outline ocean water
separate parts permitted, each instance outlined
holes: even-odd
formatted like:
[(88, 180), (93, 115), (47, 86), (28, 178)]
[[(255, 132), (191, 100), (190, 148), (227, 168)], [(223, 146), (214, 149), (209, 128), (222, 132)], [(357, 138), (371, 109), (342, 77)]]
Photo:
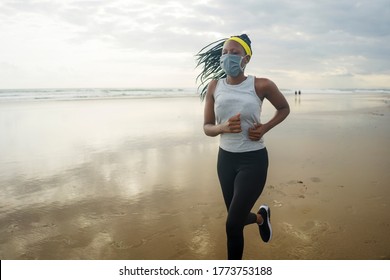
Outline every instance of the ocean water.
[[(197, 92), (196, 88), (72, 88), (64, 89), (58, 88), (56, 89), (0, 89), (0, 102), (31, 101), (45, 101), (56, 100), (60, 101), (81, 100), (111, 99), (132, 98), (158, 98), (181, 97), (197, 97)], [(339, 94), (374, 94), (390, 94), (390, 89), (306, 89), (301, 91), (302, 95), (309, 94), (322, 94), (326, 95)], [(286, 95), (294, 95), (299, 89), (280, 89)]]
[(0, 89), (0, 102), (15, 101), (29, 101), (52, 100), (61, 100), (65, 101), (74, 100), (85, 100), (108, 99), (131, 98), (176, 97), (196, 96), (196, 89), (188, 88), (73, 88), (63, 89), (57, 88), (59, 89)]

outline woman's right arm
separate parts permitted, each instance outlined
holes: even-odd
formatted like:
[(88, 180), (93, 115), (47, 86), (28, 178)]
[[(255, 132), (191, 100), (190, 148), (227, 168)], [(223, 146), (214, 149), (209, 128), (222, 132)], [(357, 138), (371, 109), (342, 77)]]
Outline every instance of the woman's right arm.
[(204, 133), (208, 136), (214, 137), (220, 134), (225, 133), (237, 133), (241, 132), (240, 114), (239, 113), (229, 119), (226, 123), (220, 124), (216, 124), (214, 108), (214, 93), (217, 84), (217, 80), (213, 80), (209, 83), (205, 99), (204, 116), (204, 126), (203, 124)]

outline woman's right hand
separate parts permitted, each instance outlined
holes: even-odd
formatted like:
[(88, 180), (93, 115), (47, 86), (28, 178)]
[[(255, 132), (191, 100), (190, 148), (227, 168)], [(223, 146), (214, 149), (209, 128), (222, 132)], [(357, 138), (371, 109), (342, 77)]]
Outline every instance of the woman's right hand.
[(241, 130), (241, 126), (240, 113), (237, 114), (228, 119), (228, 121), (223, 124), (223, 133), (239, 133), (243, 130)]

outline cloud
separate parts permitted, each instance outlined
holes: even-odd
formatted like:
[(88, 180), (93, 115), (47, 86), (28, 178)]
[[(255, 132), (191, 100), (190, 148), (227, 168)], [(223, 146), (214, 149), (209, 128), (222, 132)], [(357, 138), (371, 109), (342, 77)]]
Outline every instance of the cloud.
[[(136, 55), (143, 55), (143, 69), (160, 68), (157, 64), (187, 71), (186, 77), (193, 75), (194, 55), (203, 46), (215, 40), (244, 32), (249, 34), (253, 44), (254, 56), (247, 70), (274, 75), (287, 85), (299, 82), (299, 75), (306, 77), (313, 73), (323, 77), (367, 75), (390, 75), (390, 56), (388, 48), (390, 41), (390, 8), (387, 0), (366, 1), (334, 0), (309, 1), (265, 0), (220, 1), (216, 0), (176, 1), (143, 0), (81, 1), (60, 1), (18, 0), (16, 1), (3, 1), (0, 5), (0, 32), (7, 42), (4, 46), (0, 46), (2, 53), (11, 53), (5, 62), (27, 70), (32, 68), (26, 66), (27, 52), (41, 58), (42, 63), (53, 59), (57, 50), (65, 55), (57, 58), (58, 67), (72, 68), (71, 61), (77, 66), (81, 61), (95, 67), (110, 67), (114, 69), (135, 69), (136, 64), (130, 65)], [(116, 65), (121, 58), (129, 64), (128, 68)], [(19, 44), (24, 40), (31, 42), (24, 47)], [(286, 73), (294, 73), (294, 79), (290, 78)], [(184, 82), (192, 87), (192, 80)], [(176, 79), (172, 78), (169, 83), (174, 84)], [(35, 59), (30, 63), (39, 63)], [(83, 67), (84, 71), (88, 71), (88, 67)], [(140, 63), (138, 58), (134, 63)]]

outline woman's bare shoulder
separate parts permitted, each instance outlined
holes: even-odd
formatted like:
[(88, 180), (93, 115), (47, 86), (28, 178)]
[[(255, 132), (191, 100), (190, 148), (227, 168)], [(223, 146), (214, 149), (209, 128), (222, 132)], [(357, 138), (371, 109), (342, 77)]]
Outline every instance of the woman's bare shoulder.
[(213, 97), (218, 81), (218, 80), (213, 79), (213, 81), (212, 79), (208, 85), (207, 89), (206, 98), (211, 97)]
[(209, 89), (211, 86), (211, 88), (215, 88), (218, 82), (218, 80), (217, 79), (213, 79), (213, 81), (212, 79), (208, 85)]
[(255, 81), (255, 86), (256, 92), (260, 98), (264, 98), (268, 93), (277, 90), (277, 87), (273, 81), (267, 78), (261, 78), (263, 77), (257, 78), (256, 76)]
[(255, 83), (258, 88), (259, 86), (259, 89), (266, 89), (271, 87), (271, 88), (275, 86), (275, 83), (271, 80), (267, 78), (261, 77), (256, 77), (255, 79)]

